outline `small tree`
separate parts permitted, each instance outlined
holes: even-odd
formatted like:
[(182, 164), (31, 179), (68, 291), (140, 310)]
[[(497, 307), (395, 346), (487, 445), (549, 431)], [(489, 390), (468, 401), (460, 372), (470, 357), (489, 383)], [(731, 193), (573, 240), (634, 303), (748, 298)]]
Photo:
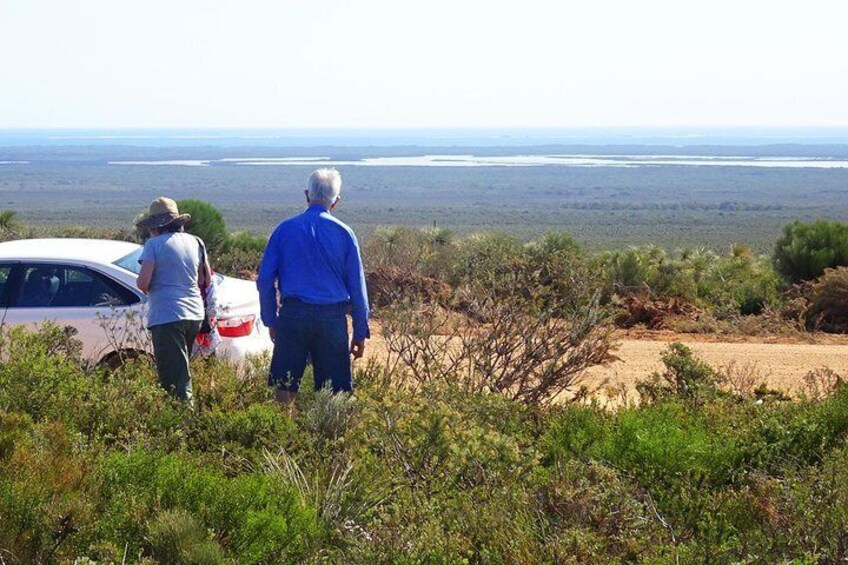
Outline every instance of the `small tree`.
[(777, 240), (773, 258), (776, 270), (789, 280), (793, 282), (812, 280), (821, 276), (826, 268), (848, 266), (848, 224), (835, 221), (818, 220), (812, 223), (795, 222), (784, 227), (782, 236)]
[(529, 404), (548, 404), (564, 393), (580, 398), (587, 368), (613, 361), (613, 343), (607, 311), (598, 306), (597, 297), (575, 301), (576, 292), (565, 294), (554, 292), (540, 283), (538, 272), (517, 271), (499, 279), (501, 285), (496, 288), (478, 284), (456, 289), (454, 298), (446, 307), (419, 297), (406, 297), (379, 311), (389, 355), (387, 361), (389, 371), (400, 369), (399, 376), (407, 375), (419, 383), (433, 381), (450, 383), (470, 391), (495, 393)]
[(211, 254), (216, 254), (224, 249), (228, 240), (228, 234), (223, 216), (212, 204), (196, 199), (187, 199), (176, 202), (181, 213), (187, 213), (191, 215), (191, 219), (185, 227), (186, 231), (199, 237), (203, 240)]

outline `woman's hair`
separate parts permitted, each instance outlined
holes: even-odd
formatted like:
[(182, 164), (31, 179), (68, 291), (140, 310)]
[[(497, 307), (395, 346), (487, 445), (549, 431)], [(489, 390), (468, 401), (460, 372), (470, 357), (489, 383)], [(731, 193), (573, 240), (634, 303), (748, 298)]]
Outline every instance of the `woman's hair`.
[(184, 231), (184, 225), (180, 222), (174, 221), (166, 225), (160, 227), (156, 230), (161, 234), (166, 233), (176, 233)]

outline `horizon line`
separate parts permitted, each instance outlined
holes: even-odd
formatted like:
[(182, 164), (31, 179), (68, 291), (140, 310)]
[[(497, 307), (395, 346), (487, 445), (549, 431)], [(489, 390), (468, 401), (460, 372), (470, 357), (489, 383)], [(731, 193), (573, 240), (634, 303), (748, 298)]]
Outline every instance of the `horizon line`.
[(537, 126), (533, 125), (523, 126), (518, 125), (468, 126), (425, 126), (411, 125), (389, 126), (183, 126), (179, 125), (157, 126), (138, 126), (132, 125), (110, 126), (0, 126), (0, 131), (125, 130), (143, 131), (160, 130), (187, 130), (202, 131), (206, 130), (227, 131), (404, 131), (412, 130), (425, 131), (484, 131), (501, 130), (569, 131), (638, 130), (797, 130), (848, 130), (848, 124), (832, 125), (815, 124), (811, 125), (705, 125), (692, 124), (688, 125), (609, 125), (585, 126)]

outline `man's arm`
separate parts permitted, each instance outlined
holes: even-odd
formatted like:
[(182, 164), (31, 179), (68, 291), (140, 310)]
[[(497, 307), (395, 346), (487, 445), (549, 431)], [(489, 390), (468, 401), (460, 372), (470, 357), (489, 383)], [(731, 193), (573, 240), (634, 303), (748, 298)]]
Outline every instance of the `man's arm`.
[(274, 231), (267, 244), (260, 266), (257, 281), (257, 287), (260, 298), (260, 304), (261, 318), (264, 325), (269, 328), (273, 341), (278, 311), (277, 287), (276, 286), (279, 275), (278, 232)]
[(345, 268), (345, 283), (351, 302), (351, 313), (353, 321), (353, 335), (351, 351), (355, 358), (361, 357), (364, 352), (365, 339), (370, 338), (370, 330), (368, 324), (370, 313), (363, 265), (357, 240), (355, 236), (351, 233), (351, 246), (346, 257)]

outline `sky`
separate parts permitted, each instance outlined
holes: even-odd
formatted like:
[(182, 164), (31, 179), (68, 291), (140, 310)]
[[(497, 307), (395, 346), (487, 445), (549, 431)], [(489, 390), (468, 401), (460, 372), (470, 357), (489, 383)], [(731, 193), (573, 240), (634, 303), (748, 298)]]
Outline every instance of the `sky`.
[(194, 128), (609, 127), (848, 126), (848, 3), (843, 0), (772, 1), (750, 0), (580, 0), (355, 0), (0, 0), (0, 128)]

